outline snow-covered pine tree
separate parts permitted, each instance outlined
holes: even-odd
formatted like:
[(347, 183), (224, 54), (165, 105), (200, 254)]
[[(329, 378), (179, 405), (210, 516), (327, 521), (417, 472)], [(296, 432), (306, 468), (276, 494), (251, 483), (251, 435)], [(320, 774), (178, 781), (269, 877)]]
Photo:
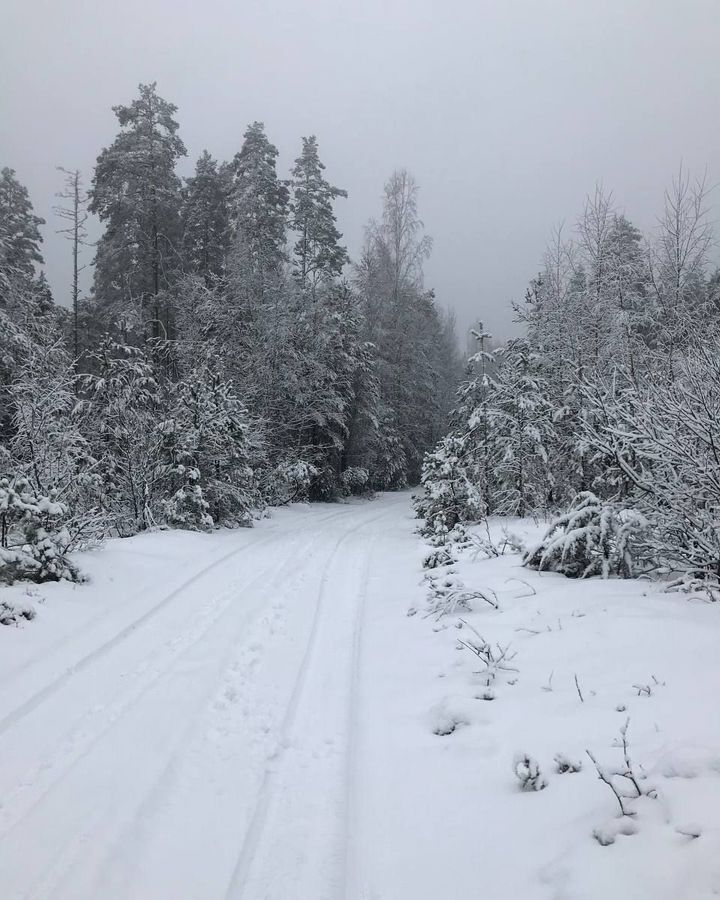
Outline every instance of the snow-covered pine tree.
[(9, 441), (13, 433), (11, 425), (13, 410), (9, 392), (18, 367), (36, 343), (39, 336), (57, 328), (57, 312), (43, 276), (36, 277), (36, 265), (42, 264), (40, 227), (45, 221), (36, 216), (26, 188), (17, 181), (13, 170), (4, 167), (0, 173), (0, 445)]
[(3, 281), (22, 279), (27, 283), (32, 282), (35, 277), (36, 265), (42, 264), (43, 260), (40, 249), (41, 238), (39, 226), (45, 224), (45, 220), (35, 215), (27, 190), (17, 179), (14, 170), (6, 167), (0, 170), (0, 291), (3, 287)]
[(46, 496), (37, 494), (23, 476), (0, 474), (0, 582), (12, 583), (17, 580), (30, 580), (38, 582), (64, 580), (79, 581), (80, 573), (67, 554), (72, 548), (72, 537), (63, 524), (69, 513), (66, 505), (58, 501), (53, 494)]
[(643, 570), (636, 565), (643, 552), (641, 548), (647, 524), (644, 518), (636, 512), (615, 508), (611, 503), (603, 503), (591, 492), (583, 492), (576, 497), (568, 512), (562, 514), (553, 521), (538, 545), (525, 554), (524, 565), (539, 570), (557, 571), (569, 578), (585, 578), (599, 575), (606, 578), (612, 575), (631, 577)]
[(163, 509), (167, 521), (175, 526), (203, 528), (213, 524), (227, 526), (247, 525), (262, 504), (259, 488), (259, 469), (263, 463), (261, 438), (246, 409), (234, 392), (233, 387), (211, 368), (205, 367), (190, 373), (180, 382), (172, 386), (168, 409), (169, 415), (157, 426), (161, 441), (160, 461), (167, 484)]
[(435, 449), (425, 455), (422, 474), (422, 493), (415, 498), (415, 511), (417, 516), (425, 521), (420, 532), (437, 543), (444, 543), (449, 533), (459, 524), (476, 521), (485, 514), (485, 502), (479, 488), (471, 481), (465, 462), (467, 452), (463, 438), (448, 435), (440, 441)]
[(262, 122), (254, 122), (246, 130), (242, 147), (231, 163), (232, 183), (229, 212), (232, 232), (233, 286), (244, 301), (253, 307), (265, 300), (268, 292), (273, 293), (287, 257), (285, 247), (289, 193), (286, 184), (278, 178), (276, 167), (278, 150), (267, 138)]
[(468, 368), (469, 378), (458, 391), (458, 407), (454, 415), (456, 432), (462, 436), (463, 448), (461, 455), (461, 462), (465, 476), (473, 487), (475, 496), (482, 498), (481, 504), (474, 502), (472, 513), (469, 509), (461, 517), (466, 521), (480, 513), (484, 515), (493, 514), (500, 500), (495, 477), (495, 472), (501, 450), (491, 421), (494, 393), (498, 388), (494, 377), (497, 367), (494, 354), (491, 348), (492, 335), (484, 329), (481, 321), (472, 333), (477, 346), (476, 352), (470, 357)]
[(139, 96), (129, 104), (113, 107), (122, 129), (111, 145), (103, 150), (98, 157), (91, 190), (89, 210), (99, 217), (106, 228), (97, 245), (93, 291), (97, 315), (107, 324), (120, 323), (125, 334), (155, 339), (167, 336), (171, 329), (170, 312), (163, 300), (163, 294), (172, 284), (179, 267), (181, 182), (175, 171), (176, 163), (186, 152), (174, 117), (178, 107), (160, 97), (153, 83), (139, 85)]
[(317, 140), (315, 135), (302, 139), (302, 153), (296, 160), (291, 173), (292, 194), (289, 206), (290, 226), (297, 238), (293, 248), (293, 274), (300, 284), (314, 299), (319, 285), (330, 283), (339, 278), (349, 259), (346, 248), (340, 244), (341, 235), (337, 228), (333, 204), (338, 197), (347, 197), (347, 192), (330, 184), (323, 175), (325, 167), (319, 157)]
[(547, 399), (540, 359), (533, 353), (526, 339), (513, 339), (496, 355), (500, 362), (495, 380), (497, 386), (488, 413), (490, 437), (502, 450), (496, 461), (492, 477), (496, 489), (497, 511), (507, 515), (527, 515), (547, 508), (554, 477), (548, 464), (549, 458), (546, 446), (552, 423), (552, 416)]
[(206, 149), (197, 160), (195, 174), (187, 179), (182, 194), (181, 220), (182, 228), (182, 240), (181, 244), (183, 267), (186, 273), (199, 275), (208, 283), (224, 274), (230, 237), (229, 228), (229, 196), (231, 188), (231, 174), (228, 166), (219, 166)]

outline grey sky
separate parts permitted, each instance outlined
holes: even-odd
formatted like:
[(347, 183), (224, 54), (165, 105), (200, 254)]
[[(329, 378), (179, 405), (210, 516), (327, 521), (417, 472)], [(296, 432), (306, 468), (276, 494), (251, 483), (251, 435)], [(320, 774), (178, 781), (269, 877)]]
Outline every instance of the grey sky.
[(421, 214), (436, 243), (426, 276), (442, 304), (454, 307), (463, 326), (480, 315), (501, 335), (511, 329), (510, 301), (522, 298), (554, 223), (574, 220), (587, 193), (600, 179), (639, 227), (651, 226), (662, 202), (662, 192), (683, 159), (688, 170), (718, 176), (720, 139), (720, 2), (716, 0), (383, 0), (93, 0), (4, 0), (0, 38), (0, 165), (12, 166), (29, 189), (37, 212), (47, 218), (44, 253), (56, 299), (63, 301), (69, 280), (69, 248), (52, 232), (59, 224), (50, 211), (62, 180), (53, 166), (80, 167), (89, 182), (97, 152), (111, 141), (118, 127), (110, 106), (133, 99), (138, 82), (156, 80), (161, 94), (178, 105), (182, 136), (190, 153), (181, 173), (188, 174), (203, 147), (223, 160), (238, 151), (246, 124), (260, 118), (281, 152), (280, 167), (284, 175), (299, 149), (301, 135), (317, 134), (330, 180), (350, 193), (337, 207), (350, 253), (358, 253), (366, 220), (379, 212), (382, 183), (394, 167), (407, 166), (419, 180)]

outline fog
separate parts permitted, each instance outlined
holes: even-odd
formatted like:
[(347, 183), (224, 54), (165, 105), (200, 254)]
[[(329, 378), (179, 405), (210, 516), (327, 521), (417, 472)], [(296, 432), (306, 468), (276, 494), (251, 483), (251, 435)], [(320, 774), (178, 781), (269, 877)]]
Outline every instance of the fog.
[(317, 134), (330, 181), (349, 191), (349, 200), (338, 202), (338, 215), (351, 255), (359, 252), (367, 219), (379, 213), (383, 181), (395, 167), (407, 167), (419, 181), (421, 215), (436, 244), (425, 273), (441, 305), (455, 308), (462, 327), (481, 316), (500, 337), (513, 331), (511, 301), (521, 299), (554, 224), (575, 221), (586, 193), (600, 180), (638, 227), (651, 228), (665, 188), (681, 163), (692, 172), (717, 175), (720, 17), (717, 0), (552, 0), (548, 2), (430, 2), (426, 0), (264, 0), (204, 0), (126, 0), (122, 2), (6, 0), (0, 37), (0, 164), (12, 167), (28, 187), (37, 213), (48, 220), (43, 232), (46, 270), (58, 302), (67, 302), (70, 277), (70, 249), (54, 231), (61, 225), (51, 212), (62, 179), (55, 166), (81, 169), (88, 184), (97, 153), (111, 142), (118, 128), (111, 106), (132, 101), (138, 82), (157, 81), (160, 94), (177, 105), (182, 137), (189, 151), (181, 174), (189, 174), (202, 148), (225, 160), (239, 150), (247, 123), (260, 119), (280, 151), (280, 171), (285, 176), (305, 134)]

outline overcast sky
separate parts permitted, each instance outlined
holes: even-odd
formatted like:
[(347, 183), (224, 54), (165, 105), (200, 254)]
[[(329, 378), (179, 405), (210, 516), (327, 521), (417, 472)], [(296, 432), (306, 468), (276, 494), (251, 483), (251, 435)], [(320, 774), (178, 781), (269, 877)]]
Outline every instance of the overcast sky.
[(639, 227), (651, 226), (662, 202), (662, 193), (682, 159), (689, 170), (720, 177), (720, 0), (345, 0), (4, 0), (0, 36), (0, 164), (11, 166), (28, 187), (37, 213), (46, 218), (44, 255), (56, 300), (68, 296), (70, 251), (52, 231), (60, 225), (51, 212), (61, 180), (54, 166), (79, 167), (90, 180), (95, 158), (118, 130), (111, 106), (133, 100), (139, 82), (157, 81), (160, 94), (177, 105), (182, 137), (190, 153), (181, 174), (188, 174), (202, 148), (225, 160), (239, 149), (247, 123), (260, 119), (280, 151), (280, 171), (285, 177), (304, 135), (316, 133), (331, 182), (350, 192), (337, 206), (349, 251), (358, 253), (366, 220), (379, 212), (382, 183), (394, 168), (407, 167), (419, 181), (421, 215), (436, 244), (426, 272), (440, 303), (454, 308), (462, 325), (482, 316), (500, 336), (512, 329), (511, 301), (522, 298), (554, 224), (575, 221), (586, 194), (600, 179)]

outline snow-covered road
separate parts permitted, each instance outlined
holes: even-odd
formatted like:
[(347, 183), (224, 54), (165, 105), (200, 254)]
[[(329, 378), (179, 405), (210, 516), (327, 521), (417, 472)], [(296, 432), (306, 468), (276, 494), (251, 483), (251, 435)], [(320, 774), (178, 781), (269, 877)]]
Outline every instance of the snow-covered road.
[[(720, 894), (720, 719), (717, 714), (717, 606), (643, 581), (575, 581), (522, 568), (519, 555), (468, 552), (451, 566), (433, 570), (436, 586), (464, 585), (494, 598), (440, 617), (426, 614), (431, 593), (420, 563), (427, 549), (416, 535), (408, 492), (367, 501), (276, 510), (253, 529), (205, 534), (162, 532), (114, 542), (79, 558), (90, 584), (0, 587), (0, 600), (35, 606), (36, 620), (0, 629), (0, 900), (477, 900), (707, 900)], [(606, 765), (617, 765), (619, 729), (630, 720), (631, 757), (646, 792), (619, 818), (616, 799), (588, 763), (588, 747)], [(492, 686), (468, 643), (481, 637), (518, 655)], [(518, 749), (538, 759), (548, 790), (523, 793), (511, 767)], [(560, 774), (557, 754), (582, 764), (581, 772)], [(490, 523), (498, 547), (505, 522)], [(526, 538), (539, 529), (530, 522), (518, 524)]]
[(4, 629), (0, 637), (0, 888), (3, 898), (158, 898), (315, 900), (363, 896), (360, 821), (364, 767), (357, 756), (377, 725), (371, 712), (386, 687), (365, 648), (363, 629), (392, 609), (399, 622), (418, 591), (420, 545), (412, 530), (408, 493), (355, 504), (281, 510), (253, 529), (210, 535), (163, 533), (114, 542), (82, 559), (93, 579), (91, 586), (42, 588), (41, 616), (22, 630)]

